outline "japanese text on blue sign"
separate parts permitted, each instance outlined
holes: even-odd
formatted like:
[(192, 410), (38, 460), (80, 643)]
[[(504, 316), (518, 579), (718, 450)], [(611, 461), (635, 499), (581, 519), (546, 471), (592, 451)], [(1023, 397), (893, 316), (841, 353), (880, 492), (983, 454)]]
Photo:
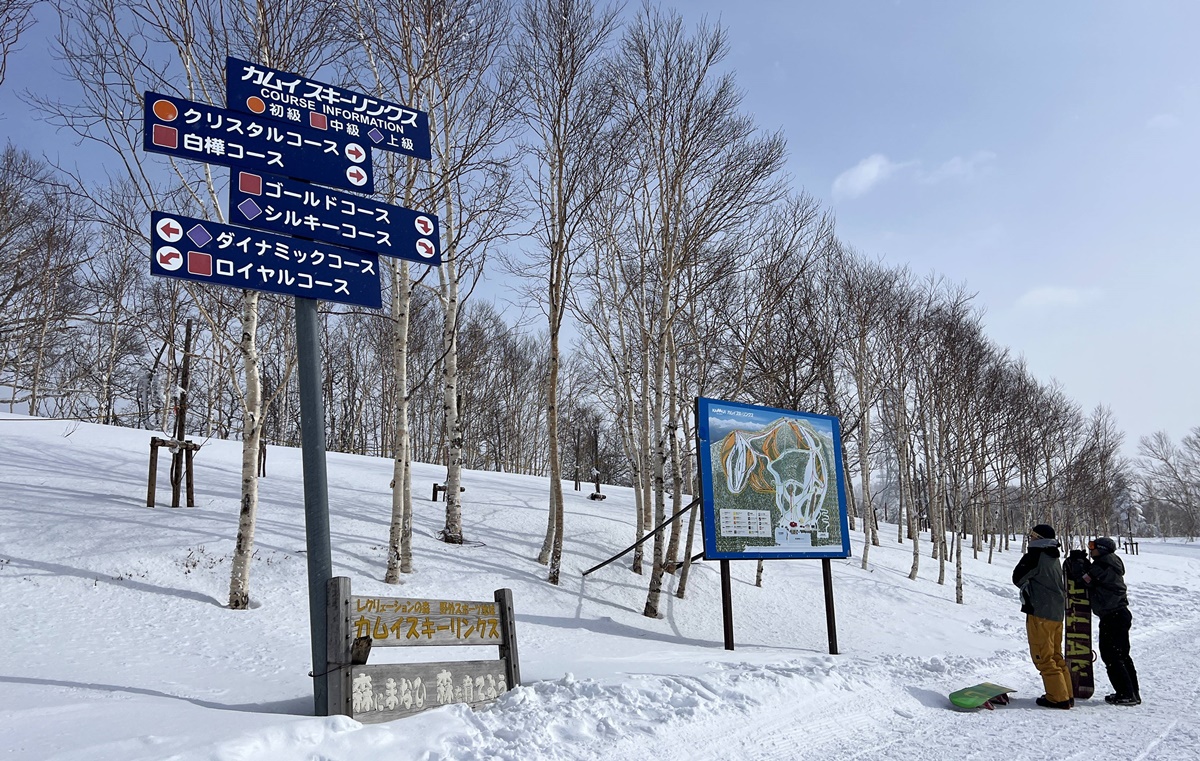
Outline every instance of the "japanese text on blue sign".
[(374, 188), (369, 148), (344, 136), (329, 131), (281, 124), (179, 98), (146, 92), (144, 111), (144, 150), (203, 162), (278, 174), (341, 188), (370, 193)]
[(289, 235), (295, 235), (375, 253), (433, 265), (440, 264), (438, 221), (436, 216), (275, 176), (235, 170), (231, 177), (228, 206), (231, 221), (237, 224)]
[(185, 279), (211, 284), (291, 295), (374, 308), (382, 306), (378, 259), (373, 255), (318, 243), (289, 238), (153, 210), (151, 275)]
[(427, 160), (431, 158), (429, 130), (427, 113), (348, 90), (234, 58), (227, 57), (227, 104), (231, 109), (343, 132), (351, 136), (368, 140), (371, 146)]

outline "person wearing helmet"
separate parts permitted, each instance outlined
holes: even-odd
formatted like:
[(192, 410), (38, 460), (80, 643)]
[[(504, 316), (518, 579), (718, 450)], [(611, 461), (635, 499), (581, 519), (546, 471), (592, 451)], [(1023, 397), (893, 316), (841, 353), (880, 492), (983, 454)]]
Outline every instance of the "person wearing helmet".
[(1124, 578), (1125, 569), (1122, 561), (1116, 554), (1116, 543), (1111, 537), (1100, 537), (1088, 543), (1091, 562), (1090, 571), (1082, 577), (1088, 589), (1092, 610), (1099, 618), (1099, 651), (1115, 693), (1105, 696), (1105, 701), (1113, 705), (1132, 706), (1141, 704), (1137, 673), (1130, 655), (1130, 642), (1129, 635), (1132, 621)]

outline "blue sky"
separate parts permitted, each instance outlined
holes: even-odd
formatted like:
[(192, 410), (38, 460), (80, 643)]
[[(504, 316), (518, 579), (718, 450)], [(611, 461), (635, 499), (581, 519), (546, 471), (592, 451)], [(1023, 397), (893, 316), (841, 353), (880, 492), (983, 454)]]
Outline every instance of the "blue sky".
[[(935, 272), (976, 292), (990, 337), (1026, 358), (1032, 374), (1045, 381), (1055, 377), (1086, 411), (1101, 403), (1111, 406), (1133, 452), (1138, 437), (1162, 429), (1177, 439), (1200, 422), (1195, 377), (1199, 374), (1200, 312), (1194, 293), (1200, 277), (1200, 186), (1195, 182), (1200, 165), (1200, 2), (1133, 2), (1111, 0), (884, 2), (861, 1), (720, 3), (703, 0), (676, 5), (689, 21), (718, 20), (728, 29), (732, 53), (726, 62), (746, 94), (745, 106), (766, 129), (782, 129), (789, 140), (793, 181), (835, 212), (841, 239), (868, 257), (909, 266), (919, 277)], [(75, 147), (72, 136), (47, 130), (15, 95), (24, 88), (45, 87), (52, 77), (43, 42), (35, 32), (9, 62), (8, 80), (0, 88), (0, 138), (95, 172), (95, 159)], [(47, 6), (39, 6), (41, 34), (53, 33)]]
[(1027, 359), (1032, 374), (1045, 381), (1054, 378), (1089, 412), (1097, 403), (1111, 406), (1133, 452), (1138, 437), (1162, 429), (1177, 439), (1200, 422), (1196, 385), (1200, 312), (1194, 292), (1200, 279), (1200, 139), (1200, 2), (998, 2), (877, 2), (842, 0), (835, 2), (693, 2), (682, 6), (688, 20), (717, 19), (727, 28), (732, 49), (728, 62), (746, 93), (745, 107), (767, 128), (782, 128), (789, 139), (793, 180), (836, 212), (840, 238), (866, 256), (909, 266), (919, 276), (935, 272), (977, 293), (989, 337)]

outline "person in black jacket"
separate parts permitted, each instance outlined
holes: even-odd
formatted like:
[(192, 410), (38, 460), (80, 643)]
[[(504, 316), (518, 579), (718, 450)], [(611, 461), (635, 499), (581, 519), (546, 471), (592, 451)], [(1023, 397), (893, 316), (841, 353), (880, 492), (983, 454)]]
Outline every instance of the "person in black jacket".
[(1083, 578), (1088, 590), (1092, 610), (1099, 618), (1099, 651), (1115, 693), (1105, 696), (1105, 702), (1126, 706), (1140, 705), (1141, 701), (1137, 673), (1130, 655), (1129, 634), (1132, 620), (1128, 605), (1127, 589), (1124, 579), (1125, 568), (1121, 559), (1115, 554), (1116, 544), (1112, 538), (1101, 536), (1088, 544), (1092, 562), (1088, 572)]
[(1045, 694), (1036, 700), (1037, 705), (1050, 708), (1069, 709), (1073, 704), (1072, 691), (1062, 649), (1066, 597), (1058, 542), (1053, 528), (1046, 524), (1039, 524), (1030, 529), (1028, 550), (1022, 557), (1013, 572), (1012, 580), (1020, 589), (1023, 612), (1027, 614), (1026, 622), (1027, 634), (1031, 657), (1043, 679)]

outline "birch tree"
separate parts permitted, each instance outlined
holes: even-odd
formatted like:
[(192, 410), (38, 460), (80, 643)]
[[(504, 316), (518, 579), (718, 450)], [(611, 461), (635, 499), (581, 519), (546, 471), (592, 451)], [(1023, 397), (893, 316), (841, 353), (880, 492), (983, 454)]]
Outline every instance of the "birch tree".
[[(674, 430), (669, 428), (667, 370), (673, 324), (679, 312), (676, 290), (684, 271), (692, 270), (694, 292), (702, 292), (706, 281), (715, 282), (730, 272), (729, 258), (737, 248), (732, 243), (758, 211), (780, 198), (783, 190), (777, 176), (784, 159), (784, 141), (780, 135), (759, 135), (752, 120), (738, 111), (742, 99), (731, 75), (719, 75), (716, 70), (729, 48), (723, 29), (702, 24), (690, 35), (679, 16), (644, 5), (622, 40), (615, 70), (621, 129), (633, 139), (634, 162), (639, 166), (639, 184), (631, 189), (630, 201), (639, 224), (645, 225), (647, 247), (639, 251), (653, 288), (648, 323), (649, 392), (645, 401), (649, 419), (654, 526), (666, 519), (666, 469)], [(654, 559), (644, 615), (658, 617), (666, 544), (660, 531), (653, 542)]]
[(1181, 519), (1180, 526), (1190, 542), (1200, 535), (1200, 426), (1196, 426), (1176, 445), (1165, 431), (1159, 431), (1140, 439), (1138, 451), (1148, 493), (1156, 501), (1170, 506)]
[[(146, 161), (141, 152), (142, 99), (144, 90), (178, 94), (188, 99), (224, 106), (225, 55), (252, 59), (271, 67), (308, 75), (336, 56), (335, 17), (325, 5), (308, 0), (286, 0), (269, 4), (262, 0), (225, 0), (218, 2), (151, 0), (55, 0), (61, 23), (54, 53), (80, 88), (79, 98), (70, 102), (41, 98), (37, 102), (54, 123), (71, 128), (82, 140), (113, 150), (121, 174), (142, 193), (144, 220), (152, 209), (186, 211), (223, 220), (218, 193), (219, 182), (208, 165), (169, 160), (169, 171), (161, 171), (162, 164)], [(264, 405), (260, 376), (259, 292), (246, 290), (240, 295), (238, 332), (234, 339), (240, 359), (242, 449), (238, 531), (231, 568), (229, 607), (240, 610), (249, 606), (249, 579), (258, 496), (257, 462)], [(140, 233), (142, 220), (110, 217), (109, 221)], [(201, 308), (215, 334), (227, 334), (228, 326)], [(195, 294), (193, 300), (222, 299), (223, 294)], [(85, 180), (75, 178), (79, 192), (87, 193)]]
[(460, 310), (476, 284), (489, 252), (512, 234), (511, 225), (517, 214), (513, 191), (511, 139), (515, 129), (511, 78), (504, 71), (504, 58), (511, 25), (507, 4), (497, 0), (416, 0), (411, 10), (426, 39), (438, 39), (439, 61), (421, 85), (420, 102), (428, 106), (433, 160), (421, 170), (426, 171), (435, 213), (439, 214), (443, 263), (438, 267), (436, 292), (444, 317), (441, 340), (442, 376), (441, 396), (446, 458), (446, 520), (438, 536), (448, 544), (463, 543), (461, 480), (463, 439), (458, 396), (458, 337)]
[[(361, 83), (366, 89), (419, 110), (428, 110), (426, 82), (446, 52), (453, 31), (439, 25), (437, 4), (392, 0), (368, 3), (355, 0), (349, 4), (365, 70), (371, 72), (373, 80)], [(385, 583), (398, 584), (402, 574), (412, 573), (412, 497), (411, 464), (413, 455), (410, 422), (411, 383), (409, 373), (413, 294), (412, 265), (405, 259), (389, 259), (387, 267), (390, 285), (391, 363), (393, 397), (387, 402), (392, 408), (392, 493)], [(409, 208), (432, 209), (433, 201), (428, 187), (429, 173), (422, 171), (417, 159), (402, 160), (388, 153), (382, 174), (384, 198)], [(426, 375), (435, 371), (432, 365), (425, 368)]]
[(7, 402), (12, 410), (14, 404), (24, 404), (31, 415), (37, 415), (44, 399), (59, 395), (62, 390), (48, 380), (52, 366), (64, 350), (61, 334), (69, 324), (79, 297), (76, 290), (87, 255), (82, 249), (85, 216), (79, 202), (61, 190), (64, 179), (46, 163), (9, 144), (0, 153), (0, 383), (9, 387)]
[(546, 313), (549, 349), (546, 388), (550, 486), (547, 531), (537, 562), (549, 564), (548, 579), (553, 585), (559, 582), (564, 531), (559, 396), (560, 336), (576, 264), (586, 251), (582, 234), (586, 210), (602, 192), (610, 192), (612, 177), (606, 170), (612, 137), (607, 138), (613, 105), (613, 90), (605, 80), (603, 56), (609, 39), (616, 28), (617, 9), (599, 8), (589, 0), (527, 0), (516, 13), (518, 37), (514, 44), (512, 64), (516, 78), (519, 107), (530, 134), (525, 184), (535, 210), (532, 232), (539, 248), (528, 267), (541, 273), (545, 288), (540, 299)]

